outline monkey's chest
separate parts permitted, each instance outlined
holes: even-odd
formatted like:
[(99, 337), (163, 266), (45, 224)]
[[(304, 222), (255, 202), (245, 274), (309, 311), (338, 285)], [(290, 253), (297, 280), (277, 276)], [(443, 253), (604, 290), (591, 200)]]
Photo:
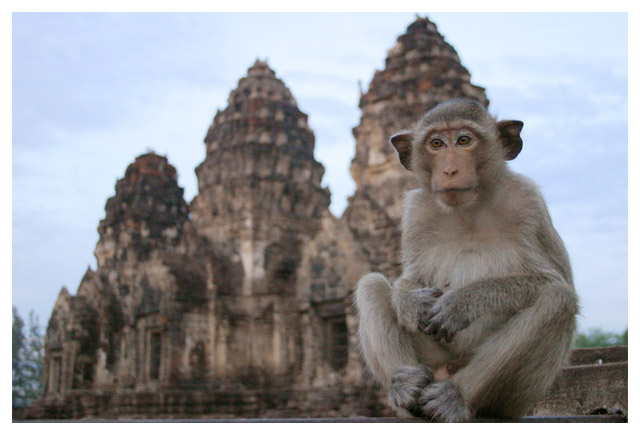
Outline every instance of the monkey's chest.
[(521, 267), (522, 259), (517, 245), (506, 237), (494, 234), (472, 234), (467, 236), (443, 240), (436, 240), (430, 247), (426, 249), (421, 262), (424, 282), (433, 287), (446, 288), (456, 288), (467, 284), (475, 280), (493, 276), (500, 276), (517, 273)]

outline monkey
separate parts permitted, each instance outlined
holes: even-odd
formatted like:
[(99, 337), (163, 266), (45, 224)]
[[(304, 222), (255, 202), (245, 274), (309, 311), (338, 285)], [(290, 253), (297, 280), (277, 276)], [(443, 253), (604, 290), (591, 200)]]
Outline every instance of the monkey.
[(409, 130), (402, 131), (389, 138), (403, 167), (412, 172), (418, 187), (406, 193), (401, 228), (401, 276), (392, 284), (380, 273), (369, 273), (361, 278), (355, 289), (355, 306), (359, 317), (358, 338), (367, 368), (386, 390), (389, 405), (400, 417), (417, 417), (439, 422), (466, 422), (476, 418), (517, 418), (525, 414), (550, 388), (555, 378), (566, 363), (573, 343), (579, 306), (567, 250), (553, 225), (541, 192), (532, 181), (508, 168), (507, 161), (514, 159), (521, 151), (523, 121), (498, 120), (475, 100), (456, 99), (439, 104), (429, 111)]

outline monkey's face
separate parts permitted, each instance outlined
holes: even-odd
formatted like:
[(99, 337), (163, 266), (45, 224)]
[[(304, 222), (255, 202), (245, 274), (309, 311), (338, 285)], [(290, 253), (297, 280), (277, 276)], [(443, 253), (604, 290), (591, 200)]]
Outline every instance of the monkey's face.
[(514, 159), (523, 147), (520, 135), (523, 126), (523, 122), (513, 120), (497, 121), (477, 102), (461, 99), (442, 103), (425, 114), (412, 130), (401, 132), (391, 137), (390, 141), (397, 151), (400, 161), (407, 170), (413, 171), (417, 181), (425, 189), (433, 193), (441, 204), (451, 207), (458, 207), (473, 204), (480, 194), (489, 192), (504, 171), (505, 161)]
[(444, 128), (430, 131), (419, 143), (414, 144), (415, 172), (421, 172), (427, 178), (431, 189), (441, 203), (451, 207), (461, 206), (473, 202), (478, 193), (477, 154), (482, 141), (480, 137), (473, 130), (466, 128)]

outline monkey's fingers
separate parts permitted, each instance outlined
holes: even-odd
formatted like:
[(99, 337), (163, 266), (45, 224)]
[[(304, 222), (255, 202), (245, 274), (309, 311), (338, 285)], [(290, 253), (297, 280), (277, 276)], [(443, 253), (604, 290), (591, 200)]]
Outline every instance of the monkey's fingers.
[(447, 343), (451, 343), (459, 331), (461, 331), (468, 327), (471, 323), (471, 321), (467, 319), (458, 319), (454, 320), (448, 319), (442, 326), (441, 324), (438, 332), (438, 336), (440, 340)]
[(441, 343), (451, 343), (458, 331), (454, 328), (448, 327), (444, 324), (445, 322), (439, 320), (436, 315), (431, 315), (426, 322), (426, 326), (422, 329), (425, 334), (434, 336), (435, 340)]
[(427, 323), (422, 319), (421, 318), (418, 322), (418, 329), (423, 332), (424, 332), (427, 326)]
[(453, 340), (457, 332), (458, 331), (456, 331), (449, 329), (441, 329), (441, 332), (443, 336), (444, 341), (447, 343), (451, 343)]
[[(434, 328), (438, 328), (439, 326), (433, 322), (433, 315), (429, 316), (428, 312), (427, 312), (419, 319), (418, 324), (419, 330), (423, 332), (424, 333), (428, 333), (429, 328)], [(435, 331), (435, 329), (431, 330)]]
[(431, 296), (435, 298), (439, 298), (443, 294), (442, 290), (438, 288), (433, 288), (431, 292)]
[(453, 339), (455, 333), (439, 324), (438, 327), (437, 331), (433, 334), (435, 339), (439, 342), (443, 344), (446, 343), (450, 343)]
[(428, 335), (437, 335), (440, 329), (440, 324), (432, 318), (428, 318), (426, 322), (426, 326), (423, 330), (424, 333)]

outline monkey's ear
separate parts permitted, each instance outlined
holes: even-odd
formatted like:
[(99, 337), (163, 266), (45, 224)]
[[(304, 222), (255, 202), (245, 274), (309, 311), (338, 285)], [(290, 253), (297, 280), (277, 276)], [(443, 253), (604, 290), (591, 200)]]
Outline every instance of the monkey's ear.
[(502, 141), (505, 153), (505, 160), (513, 160), (520, 152), (522, 150), (523, 142), (520, 136), (520, 133), (523, 127), (523, 122), (516, 120), (506, 120), (497, 122), (500, 140)]
[(392, 136), (390, 139), (391, 144), (393, 145), (397, 152), (401, 163), (407, 170), (411, 171), (411, 147), (413, 140), (413, 134), (409, 132), (405, 131)]

